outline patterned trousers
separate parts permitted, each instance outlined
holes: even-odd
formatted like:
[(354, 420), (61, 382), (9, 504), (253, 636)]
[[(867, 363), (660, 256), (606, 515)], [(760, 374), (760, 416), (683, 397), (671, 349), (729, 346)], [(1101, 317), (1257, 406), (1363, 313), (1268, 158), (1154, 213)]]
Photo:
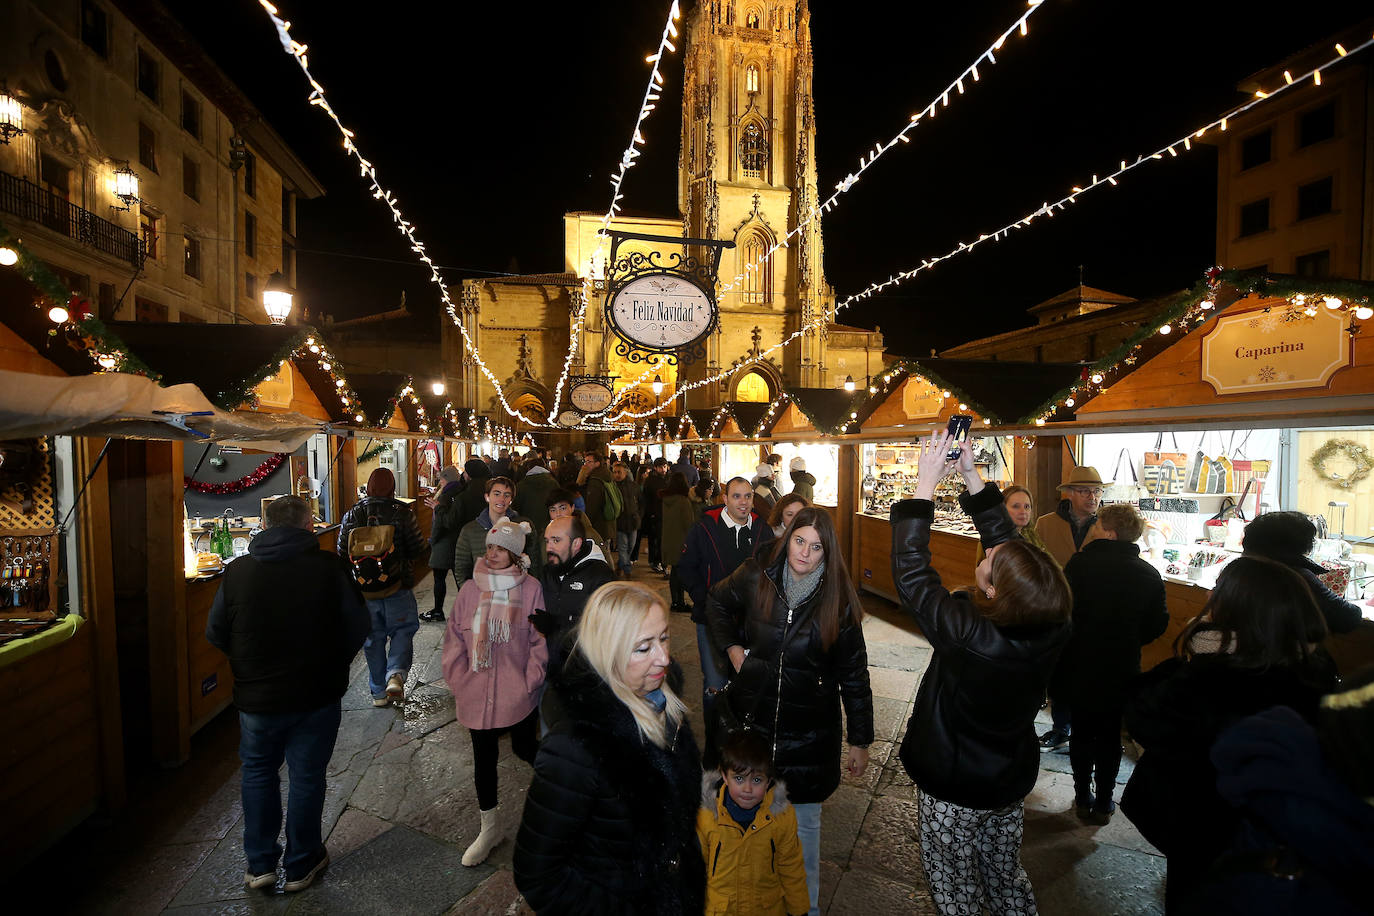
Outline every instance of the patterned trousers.
[(971, 809), (944, 802), (921, 791), (919, 795), (919, 827), (922, 861), (938, 911), (947, 916), (978, 916), (985, 910), (994, 914), (1013, 914), (1017, 916), (1035, 916), (1037, 910), (1031, 883), (1019, 860), (1024, 826), (1024, 811), (1022, 803), (996, 810)]

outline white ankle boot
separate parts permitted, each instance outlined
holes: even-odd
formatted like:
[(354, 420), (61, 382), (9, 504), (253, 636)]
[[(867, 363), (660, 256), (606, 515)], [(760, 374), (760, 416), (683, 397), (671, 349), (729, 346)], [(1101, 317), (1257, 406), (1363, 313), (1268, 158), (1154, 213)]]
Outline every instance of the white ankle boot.
[(503, 840), (497, 821), (497, 808), (480, 811), (481, 828), (478, 836), (465, 852), (462, 858), (462, 864), (469, 867), (478, 865), (485, 861), (489, 854)]

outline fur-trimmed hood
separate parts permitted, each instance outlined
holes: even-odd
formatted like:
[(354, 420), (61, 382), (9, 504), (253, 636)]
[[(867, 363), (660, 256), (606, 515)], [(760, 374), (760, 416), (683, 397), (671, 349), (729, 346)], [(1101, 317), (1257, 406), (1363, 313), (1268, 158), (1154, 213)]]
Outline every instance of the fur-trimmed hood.
[[(718, 770), (703, 772), (701, 805), (703, 809), (715, 813), (723, 802), (721, 792), (724, 787), (724, 782)], [(765, 807), (776, 818), (789, 806), (785, 782), (776, 778), (759, 807)]]

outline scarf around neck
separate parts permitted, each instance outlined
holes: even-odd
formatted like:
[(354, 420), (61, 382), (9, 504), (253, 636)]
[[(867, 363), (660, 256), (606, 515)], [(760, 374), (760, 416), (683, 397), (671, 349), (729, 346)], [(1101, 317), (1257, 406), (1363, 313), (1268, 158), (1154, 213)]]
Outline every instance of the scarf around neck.
[(797, 608), (818, 588), (827, 564), (822, 560), (813, 571), (804, 576), (798, 577), (791, 568), (790, 564), (784, 559), (783, 568), (783, 586), (784, 596), (789, 608)]
[(476, 672), (490, 668), (492, 644), (509, 642), (511, 626), (519, 599), (518, 592), (527, 573), (517, 564), (503, 570), (492, 571), (487, 568), (485, 558), (479, 558), (475, 564), (473, 576), (480, 592), (480, 598), (473, 617), (472, 630), (475, 643), (471, 658), (471, 671)]

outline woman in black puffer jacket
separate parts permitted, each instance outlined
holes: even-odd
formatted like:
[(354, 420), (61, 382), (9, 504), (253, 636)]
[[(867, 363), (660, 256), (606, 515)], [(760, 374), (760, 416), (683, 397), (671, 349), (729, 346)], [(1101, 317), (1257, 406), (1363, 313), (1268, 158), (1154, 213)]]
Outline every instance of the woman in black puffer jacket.
[(1062, 572), (1049, 555), (1018, 538), (997, 486), (983, 483), (966, 444), (960, 448), (958, 467), (969, 491), (959, 501), (976, 523), (986, 555), (975, 570), (976, 592), (948, 592), (932, 567), (929, 544), (935, 486), (954, 467), (946, 456), (957, 443), (946, 433), (922, 444), (916, 496), (891, 507), (893, 577), (904, 609), (913, 615), (933, 650), (900, 751), (900, 759), (920, 791), (918, 816), (923, 863), (937, 908), (943, 913), (977, 912), (984, 902), (993, 913), (1035, 912), (1033, 891), (1019, 857), (1024, 820), (1023, 800), (1033, 787), (1040, 767), (1034, 720), (1056, 660), (1070, 637), (1071, 594)]
[(799, 511), (767, 557), (750, 558), (711, 590), (705, 613), (713, 647), (731, 663), (726, 670), (735, 672), (728, 694), (731, 710), (743, 725), (763, 731), (772, 749), (775, 769), (796, 809), (812, 911), (818, 913), (820, 807), (840, 783), (841, 707), (848, 727), (848, 772), (862, 775), (874, 735), (873, 708), (859, 602), (844, 564), (831, 519), (824, 510), (812, 507)]
[(699, 756), (679, 694), (683, 675), (668, 655), (668, 618), (660, 598), (643, 585), (613, 581), (594, 591), (587, 603), (566, 661), (552, 672), (541, 710), (550, 729), (539, 750), (514, 853), (514, 882), (536, 913), (696, 916), (704, 910), (705, 870), (695, 830), (701, 775)]

